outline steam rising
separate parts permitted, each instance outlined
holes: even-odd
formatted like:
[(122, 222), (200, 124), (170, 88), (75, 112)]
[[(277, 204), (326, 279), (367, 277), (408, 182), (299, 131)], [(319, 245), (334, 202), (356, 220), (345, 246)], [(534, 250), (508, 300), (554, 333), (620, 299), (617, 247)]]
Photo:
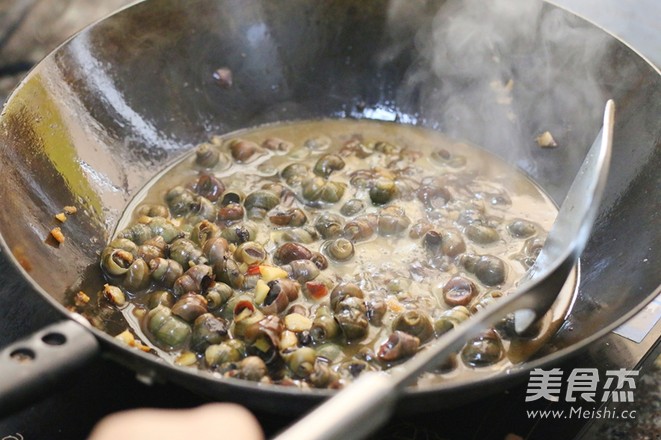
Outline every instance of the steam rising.
[[(541, 1), (521, 0), (451, 0), (445, 2), (416, 34), (417, 64), (408, 72), (398, 100), (401, 104), (419, 106), (424, 114), (440, 122), (440, 129), (453, 137), (463, 138), (482, 146), (534, 174), (544, 173), (532, 158), (541, 152), (534, 142), (535, 136), (549, 129), (564, 149), (573, 149), (566, 157), (576, 168), (600, 127), (593, 122), (599, 120), (606, 99), (595, 81), (597, 70), (607, 48), (608, 36), (565, 12), (546, 6)], [(395, 36), (406, 25), (418, 22), (429, 12), (426, 5), (406, 0), (392, 1), (388, 16)], [(570, 132), (578, 124), (590, 124), (592, 139), (579, 139)], [(581, 115), (580, 120), (567, 120), (565, 115)]]

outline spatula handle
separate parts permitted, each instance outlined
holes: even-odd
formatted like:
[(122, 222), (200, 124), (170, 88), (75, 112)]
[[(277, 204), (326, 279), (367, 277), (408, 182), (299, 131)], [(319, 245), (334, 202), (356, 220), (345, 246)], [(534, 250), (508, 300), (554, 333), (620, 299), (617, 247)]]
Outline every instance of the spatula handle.
[(31, 402), (36, 398), (47, 393), (66, 376), (82, 366), (98, 352), (99, 344), (91, 332), (72, 320), (67, 320), (50, 325), (0, 350), (0, 416), (7, 415)]
[(386, 422), (392, 412), (398, 391), (390, 377), (379, 373), (364, 373), (355, 381), (341, 392), (322, 404), (302, 419), (278, 435), (274, 440), (334, 440), (338, 439), (347, 440), (363, 438)]

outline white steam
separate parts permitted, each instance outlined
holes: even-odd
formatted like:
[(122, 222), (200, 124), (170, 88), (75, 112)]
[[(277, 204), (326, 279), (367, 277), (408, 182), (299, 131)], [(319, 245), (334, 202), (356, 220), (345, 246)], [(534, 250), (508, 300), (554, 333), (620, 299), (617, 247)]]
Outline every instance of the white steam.
[[(592, 127), (591, 139), (579, 138), (571, 132), (578, 127), (585, 133), (585, 124), (593, 124), (602, 112), (605, 99), (595, 79), (610, 38), (604, 33), (582, 23), (571, 15), (535, 0), (449, 0), (432, 14), (433, 18), (416, 32), (416, 46), (419, 56), (399, 92), (398, 102), (410, 105), (414, 102), (428, 118), (439, 121), (440, 129), (451, 136), (465, 139), (482, 146), (534, 174), (544, 174), (534, 157), (540, 153), (534, 141), (536, 135), (549, 130), (564, 149), (563, 159), (577, 168), (599, 127)], [(428, 4), (406, 0), (393, 0), (389, 12), (389, 25), (395, 35), (430, 13)]]

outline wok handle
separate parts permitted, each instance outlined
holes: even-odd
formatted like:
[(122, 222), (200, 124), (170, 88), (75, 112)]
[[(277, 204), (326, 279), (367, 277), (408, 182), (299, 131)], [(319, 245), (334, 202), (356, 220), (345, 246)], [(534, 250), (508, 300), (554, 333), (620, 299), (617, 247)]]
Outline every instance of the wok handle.
[(392, 412), (398, 393), (398, 389), (394, 381), (386, 375), (377, 373), (364, 373), (354, 382), (348, 386), (344, 390), (325, 402), (274, 438), (274, 440), (330, 440), (338, 439), (347, 440), (364, 438), (385, 423)]
[(72, 320), (67, 320), (50, 325), (0, 350), (0, 416), (7, 415), (25, 406), (50, 390), (68, 374), (81, 367), (99, 351), (99, 344), (91, 332)]

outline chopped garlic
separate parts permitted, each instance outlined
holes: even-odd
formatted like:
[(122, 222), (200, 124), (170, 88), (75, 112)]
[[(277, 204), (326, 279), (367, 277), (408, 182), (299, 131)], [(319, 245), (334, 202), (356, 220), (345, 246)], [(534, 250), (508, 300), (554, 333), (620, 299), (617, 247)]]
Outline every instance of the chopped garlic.
[(90, 297), (84, 292), (83, 291), (79, 291), (75, 296), (74, 301), (76, 306), (81, 307), (90, 302)]
[(312, 320), (298, 313), (291, 313), (286, 315), (284, 319), (285, 327), (289, 330), (295, 332), (300, 332), (308, 330), (312, 327)]
[(540, 135), (535, 139), (538, 145), (543, 148), (554, 148), (558, 146), (558, 145), (549, 131), (546, 131)]
[(259, 268), (261, 277), (265, 282), (269, 282), (277, 279), (288, 278), (288, 273), (284, 270), (278, 267), (272, 266), (260, 265)]
[(115, 336), (115, 340), (116, 339), (122, 342), (131, 347), (139, 349), (146, 352), (150, 351), (150, 348), (141, 343), (141, 341), (135, 339), (134, 335), (129, 331), (131, 330), (127, 329), (125, 331)]
[(133, 345), (135, 342), (135, 338), (133, 334), (127, 329), (126, 330), (119, 334), (114, 337), (127, 345)]
[(256, 284), (255, 289), (255, 303), (258, 304), (262, 304), (264, 301), (270, 289), (266, 282), (262, 279), (259, 279)]
[(60, 227), (55, 227), (50, 231), (50, 235), (59, 243), (63, 243), (65, 241), (65, 237)]

